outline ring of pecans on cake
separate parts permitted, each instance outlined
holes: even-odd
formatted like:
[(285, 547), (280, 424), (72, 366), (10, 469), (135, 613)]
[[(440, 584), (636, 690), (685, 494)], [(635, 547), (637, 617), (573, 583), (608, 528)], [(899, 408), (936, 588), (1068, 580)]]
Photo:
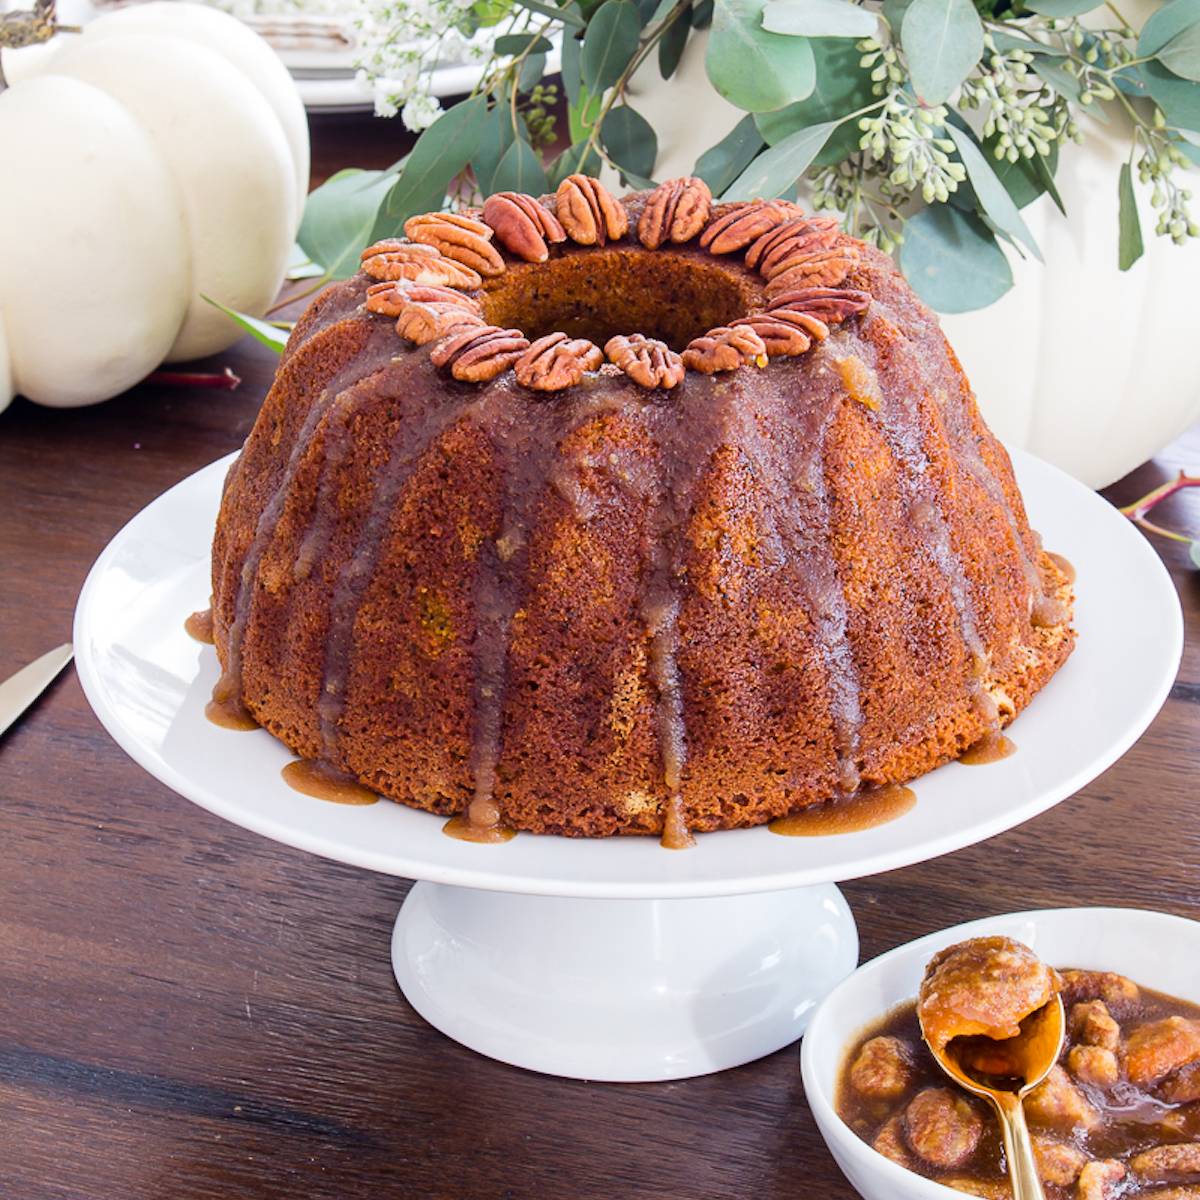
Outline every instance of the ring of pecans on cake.
[[(707, 184), (695, 177), (665, 181), (646, 197), (632, 231), (627, 210), (596, 179), (576, 173), (563, 180), (552, 199), (507, 192), (492, 195), (478, 211), (414, 215), (404, 225), (405, 238), (379, 241), (362, 252), (362, 271), (378, 281), (367, 290), (367, 310), (396, 319), (397, 334), (419, 346), (433, 341), (432, 362), (463, 382), (486, 382), (511, 369), (520, 385), (538, 391), (557, 391), (574, 385), (608, 361), (643, 388), (675, 388), (689, 371), (711, 374), (765, 365), (770, 357), (802, 355), (829, 336), (829, 329), (868, 308), (869, 294), (844, 285), (858, 258), (854, 241), (839, 234), (835, 219), (805, 214), (797, 205), (780, 200), (715, 205)], [(632, 235), (648, 250), (694, 242), (713, 256), (740, 254), (763, 281), (762, 297), (742, 315), (695, 338), (679, 353), (662, 340), (634, 331), (609, 337), (603, 347), (559, 329), (530, 340), (522, 330), (488, 323), (478, 295), (508, 268), (497, 244), (516, 259), (530, 263), (547, 262), (553, 245), (603, 247)]]

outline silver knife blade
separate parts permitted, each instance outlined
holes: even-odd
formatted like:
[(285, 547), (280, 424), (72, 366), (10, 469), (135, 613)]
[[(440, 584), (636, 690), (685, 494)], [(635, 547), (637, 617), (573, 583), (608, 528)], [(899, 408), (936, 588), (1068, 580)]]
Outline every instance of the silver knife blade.
[(73, 657), (73, 646), (67, 643), (48, 652), (18, 671), (0, 685), (0, 737), (4, 734), (11, 726), (50, 684)]

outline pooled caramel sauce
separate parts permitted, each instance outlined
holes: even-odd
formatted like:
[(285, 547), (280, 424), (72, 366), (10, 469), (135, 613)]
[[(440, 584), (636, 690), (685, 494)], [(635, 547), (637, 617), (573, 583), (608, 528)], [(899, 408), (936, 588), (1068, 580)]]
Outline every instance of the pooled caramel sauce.
[(509, 841), (516, 836), (516, 831), (498, 822), (488, 825), (476, 823), (470, 817), (468, 813), (463, 813), (450, 818), (443, 827), (443, 833), (458, 840), (481, 844), (497, 844)]
[(312, 760), (299, 759), (288, 764), (281, 771), (282, 778), (293, 789), (311, 797), (343, 805), (365, 806), (376, 803), (379, 799), (377, 794), (364, 787), (352, 778), (326, 763)]
[(196, 641), (209, 645), (214, 644), (213, 614), (210, 607), (193, 613), (186, 619), (184, 625), (185, 631)]
[(771, 832), (785, 836), (827, 836), (861, 831), (879, 826), (896, 819), (913, 808), (917, 799), (915, 792), (904, 785), (890, 784), (866, 790), (852, 797), (830, 801), (772, 821), (767, 825)]
[(966, 765), (984, 765), (996, 762), (1013, 754), (1017, 749), (1014, 742), (997, 729), (990, 730), (959, 757), (958, 761)]
[(1074, 583), (1076, 576), (1076, 571), (1072, 563), (1065, 556), (1052, 552), (1047, 552), (1048, 557), (1055, 564), (1066, 579), (1068, 583)]
[(218, 699), (214, 697), (205, 706), (205, 717), (215, 725), (232, 730), (247, 731), (259, 728), (259, 724), (236, 698)]

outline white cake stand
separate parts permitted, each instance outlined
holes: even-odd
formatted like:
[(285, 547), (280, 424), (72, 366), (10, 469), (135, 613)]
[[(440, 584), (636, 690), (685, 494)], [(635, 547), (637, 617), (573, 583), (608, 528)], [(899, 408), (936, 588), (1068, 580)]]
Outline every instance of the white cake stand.
[(501, 845), (474, 845), (443, 836), (441, 819), (385, 801), (366, 807), (341, 806), (299, 795), (279, 778), (289, 752), (265, 732), (234, 733), (209, 724), (203, 711), (217, 674), (216, 654), (184, 633), (184, 618), (208, 602), (210, 540), (227, 458), (172, 488), (131, 521), (99, 557), (80, 595), (74, 636), (79, 674), (89, 702), (116, 741), (151, 774), (202, 807), (272, 839), (365, 868), (416, 879), (396, 922), (392, 948), (395, 974), (408, 1000), (431, 1024), (469, 1047), (506, 1062), (558, 1075), (618, 1082), (681, 1078), (748, 1062), (798, 1038), (814, 1005), (857, 962), (857, 930), (836, 883), (937, 857), (1013, 827), (1068, 797), (1118, 759), (1144, 730), (1165, 699), (1181, 658), (1182, 619), (1172, 582), (1143, 536), (1102, 499), (1053, 467), (1020, 453), (1013, 455), (1033, 525), (1077, 567), (1079, 648), (1011, 730), (1020, 752), (988, 767), (946, 766), (916, 782), (916, 807), (885, 827), (833, 837), (788, 839), (760, 829), (701, 835), (694, 850), (670, 853), (651, 838), (583, 840), (523, 835)]

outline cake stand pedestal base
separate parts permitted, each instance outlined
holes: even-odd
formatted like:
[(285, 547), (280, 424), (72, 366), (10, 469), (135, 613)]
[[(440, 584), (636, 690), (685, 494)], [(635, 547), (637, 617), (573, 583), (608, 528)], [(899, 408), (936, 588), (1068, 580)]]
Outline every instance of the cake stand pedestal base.
[(488, 892), (417, 881), (397, 917), (392, 940), (393, 970), (408, 1001), (431, 1025), (471, 1049), (507, 1063), (558, 1076), (619, 1083), (679, 1079), (718, 1071), (760, 1058), (799, 1038), (817, 1002), (857, 964), (858, 938), (852, 914), (839, 890), (830, 884), (767, 893), (714, 898), (654, 900), (584, 899)]

